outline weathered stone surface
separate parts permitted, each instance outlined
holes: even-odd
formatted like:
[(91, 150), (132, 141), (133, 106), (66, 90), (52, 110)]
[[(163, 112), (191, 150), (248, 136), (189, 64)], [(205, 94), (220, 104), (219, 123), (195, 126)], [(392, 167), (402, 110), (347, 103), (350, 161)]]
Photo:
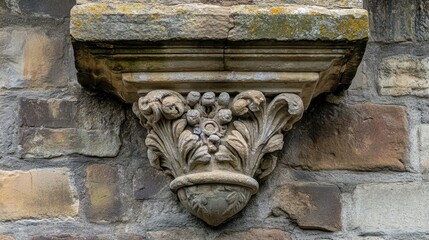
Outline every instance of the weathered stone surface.
[(421, 165), (425, 170), (429, 170), (429, 124), (424, 124), (420, 126), (419, 131), (419, 141), (420, 159)]
[(99, 239), (95, 236), (88, 236), (76, 234), (59, 234), (57, 235), (44, 235), (30, 236), (29, 240), (97, 240)]
[(298, 226), (304, 229), (316, 229), (330, 231), (337, 231), (341, 229), (341, 209), (342, 209), (340, 197), (341, 192), (338, 187), (334, 185), (313, 183), (295, 183), (291, 184), (288, 184), (278, 187), (273, 198), (273, 215), (282, 215), (286, 214), (297, 222)]
[(401, 106), (369, 104), (343, 105), (335, 105), (323, 102), (319, 102), (306, 112), (303, 118), (296, 124), (294, 128), (285, 135), (284, 160), (291, 166), (314, 170), (329, 170), (340, 169), (374, 171), (384, 169), (399, 171), (405, 170), (404, 164), (406, 160), (408, 145), (408, 134), (407, 130), (408, 124), (405, 109)]
[(16, 113), (17, 103), (16, 97), (12, 96), (0, 96), (0, 151), (0, 155), (11, 153), (16, 151), (17, 138), (17, 134), (16, 134), (18, 126)]
[(278, 132), (290, 129), (293, 124), (300, 119), (304, 110), (304, 105), (299, 95), (287, 93), (280, 94), (271, 100), (267, 100), (262, 92), (254, 90), (243, 91), (232, 99), (228, 93), (224, 92), (217, 95), (213, 92), (200, 93), (194, 91), (189, 93), (185, 99), (180, 93), (169, 90), (154, 90), (139, 99), (137, 104), (133, 106), (134, 113), (139, 117), (143, 126), (149, 130), (145, 143), (148, 148), (148, 159), (152, 166), (175, 178), (169, 185), (171, 190), (176, 193), (182, 205), (193, 214), (212, 226), (217, 226), (233, 216), (244, 208), (252, 195), (256, 194), (259, 188), (259, 184), (255, 179), (260, 179), (269, 175), (276, 165), (277, 157), (273, 153), (282, 149), (283, 145), (283, 134)]
[(386, 1), (368, 0), (367, 3), (370, 19), (370, 40), (383, 42), (401, 42), (413, 40), (414, 34), (414, 27), (416, 11), (414, 1), (412, 0), (394, 0)]
[(14, 240), (15, 238), (13, 236), (9, 235), (0, 235), (0, 240)]
[(19, 109), (22, 125), (30, 127), (37, 127), (60, 128), (71, 128), (76, 127), (76, 111), (77, 113), (76, 102), (57, 99), (42, 100), (38, 99), (21, 99), (20, 102), (20, 109)]
[(170, 181), (170, 179), (163, 174), (149, 166), (146, 166), (137, 170), (134, 176), (133, 181), (134, 198), (140, 200), (152, 199), (153, 198), (158, 197), (157, 195), (162, 189), (167, 188)]
[(426, 183), (386, 183), (382, 184), (369, 184), (359, 185), (353, 194), (354, 209), (352, 214), (354, 226), (359, 228), (362, 232), (370, 232), (405, 231), (409, 232), (412, 231), (427, 232), (429, 229), (429, 210), (425, 204), (429, 198), (429, 185)]
[(72, 9), (71, 24), (71, 34), (76, 40), (85, 41), (96, 41), (135, 40), (147, 41), (176, 40), (260, 40), (264, 39), (273, 40), (356, 40), (366, 39), (368, 35), (368, 16), (365, 10), (355, 9), (329, 10), (325, 8), (306, 6), (298, 6), (288, 5), (277, 7), (243, 6), (222, 7), (213, 5), (189, 4), (169, 6), (163, 5), (151, 5), (135, 3), (121, 4), (98, 3), (79, 5)]
[(108, 234), (97, 235), (97, 240), (145, 240), (145, 238), (143, 236), (134, 234), (122, 233), (118, 233), (114, 235)]
[(380, 65), (378, 80), (379, 90), (382, 95), (390, 95), (395, 96), (412, 95), (422, 97), (429, 97), (429, 57), (424, 58), (410, 55), (398, 55), (383, 59)]
[(207, 233), (202, 229), (191, 228), (188, 228), (184, 229), (171, 229), (156, 231), (151, 231), (147, 232), (146, 237), (147, 240), (162, 240), (166, 239), (173, 240), (181, 240), (185, 239), (190, 240), (205, 240), (207, 235)]
[(416, 39), (420, 41), (428, 41), (429, 39), (429, 13), (428, 15), (429, 9), (429, 2), (427, 1), (416, 1), (416, 16), (415, 29)]
[(76, 6), (72, 9), (71, 28), (71, 33), (74, 38), (78, 40), (93, 40), (97, 41), (102, 40), (140, 40), (155, 41), (171, 39), (226, 39), (229, 30), (232, 26), (228, 10), (219, 6), (209, 5), (180, 5), (175, 7), (159, 5), (151, 5), (126, 3), (127, 4), (92, 4)]
[(64, 39), (49, 36), (40, 29), (25, 29), (17, 27), (18, 28), (10, 28), (0, 29), (0, 88), (4, 88), (11, 89), (18, 88), (59, 87), (67, 86), (69, 80), (68, 71), (68, 66), (64, 63), (65, 44)]
[(23, 64), (23, 57), (22, 50), (25, 46), (26, 32), (22, 30), (18, 29), (9, 28), (0, 29), (0, 88), (6, 88), (6, 89), (22, 87), (24, 83), (23, 72), (24, 68), (22, 62)]
[(228, 34), (228, 39), (233, 40), (259, 40), (263, 39), (284, 40), (356, 40), (368, 38), (368, 17), (366, 11), (357, 9), (345, 10), (329, 10), (322, 8), (313, 7), (293, 6), (267, 7), (256, 8), (252, 6), (240, 6), (233, 9), (231, 15), (234, 22), (234, 26)]
[(278, 4), (291, 4), (308, 5), (312, 5), (328, 7), (333, 8), (331, 7), (362, 8), (363, 4), (362, 0), (344, 0), (340, 1), (336, 0), (267, 0), (263, 1), (257, 0), (130, 0), (77, 0), (77, 3), (80, 4), (100, 2), (108, 3), (117, 2), (137, 2), (151, 4), (165, 4), (169, 5), (189, 3), (201, 3), (221, 5), (237, 5), (246, 4), (255, 5)]
[(17, 171), (0, 171), (0, 220), (36, 219), (51, 218), (63, 218), (77, 215), (77, 207), (71, 189), (67, 170), (62, 168), (56, 169), (38, 169), (25, 172)]
[(119, 136), (113, 130), (89, 130), (69, 128), (62, 129), (40, 128), (24, 128), (22, 134), (20, 141), (21, 147), (21, 153), (24, 158), (49, 158), (72, 154), (80, 154), (89, 156), (106, 157), (113, 157), (118, 154), (121, 144)]
[(215, 239), (218, 240), (236, 240), (240, 239), (253, 240), (258, 240), (262, 239), (271, 240), (287, 240), (291, 239), (290, 235), (287, 233), (278, 229), (273, 229), (253, 228), (255, 229), (250, 229), (246, 231), (236, 232), (229, 232), (223, 233)]
[(121, 216), (122, 203), (121, 202), (119, 188), (119, 179), (117, 167), (113, 167), (103, 164), (92, 164), (87, 167), (87, 171), (86, 186), (88, 190), (89, 199), (88, 214), (88, 219), (92, 222), (114, 222), (120, 220)]
[(76, 0), (41, 0), (37, 1), (27, 0), (18, 0), (20, 10), (22, 13), (29, 14), (37, 14), (46, 15), (58, 18), (69, 17), (71, 8), (76, 4)]

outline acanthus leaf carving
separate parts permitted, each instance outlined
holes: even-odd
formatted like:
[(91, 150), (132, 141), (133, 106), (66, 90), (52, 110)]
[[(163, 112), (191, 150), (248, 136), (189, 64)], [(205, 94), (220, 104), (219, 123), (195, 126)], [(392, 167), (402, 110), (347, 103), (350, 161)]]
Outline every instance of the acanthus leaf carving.
[(281, 94), (268, 101), (262, 92), (254, 90), (245, 91), (237, 95), (232, 99), (228, 93), (222, 93), (217, 96), (212, 92), (203, 93), (191, 92), (185, 97), (176, 92), (168, 90), (155, 90), (140, 98), (133, 108), (142, 123), (149, 131), (146, 141), (148, 149), (148, 158), (153, 166), (164, 171), (175, 179), (170, 184), (171, 189), (177, 193), (182, 204), (192, 213), (212, 225), (218, 225), (238, 212), (246, 205), (252, 195), (256, 193), (259, 187), (258, 183), (255, 179), (263, 178), (270, 174), (276, 165), (277, 157), (272, 154), (283, 148), (283, 131), (290, 129), (294, 122), (300, 119), (304, 110), (303, 103), (298, 95), (286, 93)]

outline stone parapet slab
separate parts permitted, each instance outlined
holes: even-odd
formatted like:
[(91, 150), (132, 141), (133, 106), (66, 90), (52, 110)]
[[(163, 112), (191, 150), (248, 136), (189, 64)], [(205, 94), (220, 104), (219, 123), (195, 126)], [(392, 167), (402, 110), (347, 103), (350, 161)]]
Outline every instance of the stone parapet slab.
[(287, 41), (354, 41), (368, 38), (368, 18), (367, 11), (363, 9), (331, 9), (315, 6), (293, 5), (261, 6), (246, 5), (220, 6), (205, 4), (154, 5), (139, 3), (90, 3), (76, 6), (71, 11), (71, 36), (78, 41), (158, 41), (181, 40), (218, 40), (241, 41), (264, 40)]

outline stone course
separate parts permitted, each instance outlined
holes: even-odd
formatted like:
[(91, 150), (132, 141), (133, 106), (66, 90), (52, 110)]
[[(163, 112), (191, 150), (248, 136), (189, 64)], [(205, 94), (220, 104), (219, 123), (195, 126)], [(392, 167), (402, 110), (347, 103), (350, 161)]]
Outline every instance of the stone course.
[(354, 212), (352, 213), (354, 226), (366, 233), (377, 233), (381, 232), (394, 231), (398, 232), (403, 231), (423, 231), (425, 232), (429, 230), (429, 211), (424, 204), (429, 197), (429, 185), (426, 183), (392, 183), (388, 184), (369, 184), (359, 185), (353, 193)]
[(277, 216), (286, 215), (295, 220), (300, 227), (304, 229), (315, 229), (331, 231), (337, 231), (341, 229), (341, 207), (340, 196), (341, 192), (337, 186), (333, 185), (313, 183), (292, 183), (277, 187), (273, 200), (273, 214)]
[(77, 203), (71, 188), (67, 169), (60, 168), (58, 169), (40, 169), (23, 172), (19, 171), (0, 171), (0, 207), (0, 221), (8, 221), (22, 219), (37, 219), (74, 217), (77, 213)]
[(87, 167), (87, 171), (86, 186), (88, 190), (89, 201), (88, 212), (88, 219), (92, 222), (114, 222), (120, 220), (120, 216), (122, 207), (119, 190), (118, 181), (119, 183), (119, 178), (117, 168), (102, 164), (94, 164)]
[(314, 170), (332, 170), (339, 169), (352, 170), (375, 171), (382, 169), (387, 169), (404, 172), (405, 168), (408, 145), (407, 115), (404, 108), (400, 106), (371, 104), (337, 105), (322, 103), (316, 103), (314, 107), (308, 110), (301, 121), (297, 123), (292, 131), (286, 134), (284, 152), (284, 158), (291, 166)]
[[(285, 134), (285, 145), (273, 174), (260, 182), (261, 190), (239, 214), (217, 228), (209, 227), (183, 209), (168, 187), (169, 178), (149, 166), (144, 141), (146, 131), (139, 124), (129, 106), (109, 96), (84, 89), (77, 83), (69, 31), (69, 12), (74, 0), (0, 0), (0, 240), (67, 240), (214, 239), (283, 239), (378, 240), (427, 239), (429, 232), (428, 208), (429, 128), (429, 63), (429, 2), (422, 0), (363, 1), (269, 0), (273, 3), (312, 3), (330, 8), (339, 5), (345, 7), (363, 5), (369, 9), (370, 39), (363, 62), (350, 90), (340, 96), (322, 96), (315, 101), (292, 131)], [(259, 6), (255, 16), (241, 15), (222, 17), (223, 11), (216, 12), (218, 17), (205, 19), (211, 28), (206, 29), (207, 35), (224, 34), (241, 21), (244, 25), (250, 18), (264, 20), (264, 6), (257, 0), (134, 0), (139, 3), (160, 2), (170, 4), (210, 4), (210, 9), (222, 9), (228, 6), (247, 3)], [(78, 0), (78, 2), (110, 2), (114, 0)], [(286, 17), (282, 13), (277, 18)]]

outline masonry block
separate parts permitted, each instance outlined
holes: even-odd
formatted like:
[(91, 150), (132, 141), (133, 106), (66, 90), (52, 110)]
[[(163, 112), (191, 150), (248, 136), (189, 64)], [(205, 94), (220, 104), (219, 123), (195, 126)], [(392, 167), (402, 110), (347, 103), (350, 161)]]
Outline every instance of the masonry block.
[(62, 18), (70, 16), (70, 11), (72, 7), (76, 4), (76, 0), (40, 0), (36, 2), (31, 0), (21, 0), (17, 3), (19, 3), (19, 7), (22, 13), (29, 14), (34, 14), (45, 15), (57, 18)]
[(429, 232), (429, 210), (425, 204), (429, 198), (429, 183), (376, 183), (374, 184), (366, 184), (358, 185), (353, 194), (353, 212), (351, 216), (353, 217), (353, 223), (355, 227), (366, 233), (377, 232), (385, 232), (389, 231), (398, 232), (413, 232), (411, 231), (425, 232)]
[(22, 125), (30, 127), (36, 127), (59, 128), (72, 128), (76, 127), (77, 115), (77, 109), (76, 102), (64, 100), (56, 99), (43, 100), (39, 99), (20, 99), (20, 108), (19, 113), (22, 123)]
[(336, 105), (320, 101), (307, 111), (302, 119), (296, 124), (293, 129), (285, 134), (284, 161), (291, 166), (314, 170), (333, 170), (338, 169), (345, 170), (374, 171), (386, 169), (404, 172), (409, 142), (407, 129), (408, 123), (405, 108), (400, 106), (371, 104), (370, 103), (351, 105)]
[(298, 226), (304, 229), (313, 229), (329, 231), (337, 231), (341, 229), (341, 211), (342, 207), (340, 197), (341, 192), (338, 187), (334, 185), (314, 183), (292, 183), (277, 187), (273, 199), (273, 214), (277, 216), (286, 215), (297, 221)]
[(422, 124), (419, 128), (419, 148), (421, 165), (425, 170), (429, 170), (429, 124)]
[(21, 144), (21, 148), (22, 157), (27, 158), (50, 158), (73, 154), (79, 154), (88, 156), (103, 157), (113, 157), (118, 155), (121, 144), (120, 138), (114, 131), (108, 130), (89, 130), (69, 128), (63, 129), (35, 128), (27, 128), (22, 130)]
[(162, 240), (166, 239), (173, 240), (184, 240), (182, 239), (191, 240), (205, 240), (207, 235), (207, 234), (204, 230), (200, 229), (190, 228), (183, 229), (173, 228), (174, 229), (170, 229), (155, 231), (151, 231), (147, 232), (146, 237), (147, 240)]
[(88, 195), (89, 195), (88, 218), (91, 222), (114, 222), (120, 220), (121, 216), (122, 203), (121, 202), (119, 188), (119, 177), (117, 168), (102, 164), (92, 164), (87, 167), (87, 173), (86, 184)]
[(240, 239), (253, 240), (267, 239), (272, 240), (287, 240), (292, 239), (289, 234), (283, 231), (278, 229), (260, 228), (254, 228), (245, 231), (237, 232), (229, 232), (223, 233), (215, 239), (218, 240), (236, 240)]
[(65, 218), (77, 215), (77, 205), (72, 192), (67, 170), (63, 168), (51, 168), (49, 169), (42, 169), (32, 170), (24, 172), (20, 171), (0, 171), (0, 221), (7, 221), (23, 219)]
[(411, 95), (421, 97), (429, 97), (429, 57), (420, 57), (409, 55), (397, 55), (383, 59), (379, 67), (378, 85), (380, 94), (385, 95), (398, 96)]

